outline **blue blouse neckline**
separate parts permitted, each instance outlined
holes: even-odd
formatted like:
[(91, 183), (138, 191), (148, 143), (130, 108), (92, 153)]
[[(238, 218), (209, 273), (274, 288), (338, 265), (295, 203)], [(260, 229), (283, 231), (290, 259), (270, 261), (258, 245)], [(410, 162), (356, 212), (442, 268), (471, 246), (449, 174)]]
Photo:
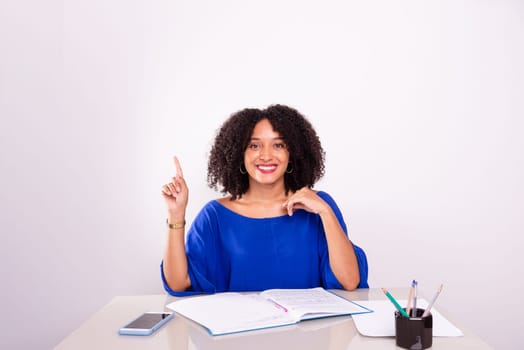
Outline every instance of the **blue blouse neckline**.
[[(232, 210), (221, 203), (220, 203), (218, 199), (216, 199), (211, 201), (214, 205), (216, 207), (220, 208), (226, 212), (241, 219), (257, 221), (272, 220), (277, 220), (282, 219), (289, 218), (289, 215), (285, 214), (278, 216), (270, 217), (258, 218), (246, 216), (238, 213)], [(320, 197), (324, 199), (323, 194), (325, 193), (322, 191), (317, 191), (317, 193)]]
[(246, 216), (236, 212), (222, 204), (217, 199), (212, 201), (215, 205), (217, 207), (239, 218), (247, 220), (261, 221), (266, 220), (271, 220), (280, 219), (288, 217), (288, 215), (286, 214), (272, 217), (268, 217), (258, 218)]

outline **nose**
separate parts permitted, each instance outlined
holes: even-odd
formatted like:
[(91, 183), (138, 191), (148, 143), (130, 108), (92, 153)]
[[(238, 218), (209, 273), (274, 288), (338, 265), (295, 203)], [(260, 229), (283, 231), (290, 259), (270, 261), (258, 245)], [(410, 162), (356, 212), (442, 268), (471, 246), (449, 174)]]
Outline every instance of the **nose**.
[(266, 162), (270, 160), (271, 158), (270, 156), (263, 154), (261, 154), (260, 157), (259, 157), (261, 161)]
[(259, 157), (261, 161), (265, 161), (266, 162), (272, 159), (271, 151), (271, 147), (263, 147), (260, 153)]

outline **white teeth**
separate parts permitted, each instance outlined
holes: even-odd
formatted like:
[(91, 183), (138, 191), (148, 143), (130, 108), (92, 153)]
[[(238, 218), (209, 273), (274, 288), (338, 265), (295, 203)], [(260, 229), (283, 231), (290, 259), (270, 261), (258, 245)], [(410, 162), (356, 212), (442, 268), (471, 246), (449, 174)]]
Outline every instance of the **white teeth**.
[(272, 170), (276, 168), (276, 166), (258, 166), (259, 169), (266, 171)]

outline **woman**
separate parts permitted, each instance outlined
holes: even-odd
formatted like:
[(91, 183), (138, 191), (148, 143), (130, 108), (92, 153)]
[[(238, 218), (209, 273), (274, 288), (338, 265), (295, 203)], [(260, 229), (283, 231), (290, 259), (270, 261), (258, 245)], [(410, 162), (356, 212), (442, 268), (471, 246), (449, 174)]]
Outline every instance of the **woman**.
[(358, 287), (367, 287), (367, 263), (364, 251), (350, 242), (342, 215), (334, 200), (325, 192), (311, 190), (324, 173), (324, 152), (316, 132), (308, 121), (295, 109), (281, 105), (273, 105), (264, 110), (244, 109), (232, 115), (220, 128), (211, 150), (208, 166), (208, 184), (228, 196), (207, 203), (197, 216), (189, 229), (185, 245), (185, 214), (188, 198), (188, 189), (178, 160), (175, 156), (176, 174), (172, 181), (161, 188), (167, 206), (168, 222), (167, 242), (161, 269), (165, 290), (174, 295), (231, 291), (251, 291), (275, 288), (304, 288), (319, 287), (352, 290)]

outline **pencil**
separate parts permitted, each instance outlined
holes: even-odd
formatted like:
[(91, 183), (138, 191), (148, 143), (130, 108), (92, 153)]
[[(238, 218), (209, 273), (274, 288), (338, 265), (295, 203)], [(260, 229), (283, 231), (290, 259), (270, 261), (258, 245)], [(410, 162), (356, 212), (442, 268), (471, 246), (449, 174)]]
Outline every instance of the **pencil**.
[(384, 293), (388, 298), (394, 305), (396, 308), (404, 317), (409, 318), (409, 316), (406, 312), (398, 303), (394, 298), (386, 289), (382, 288), (382, 290)]
[(443, 286), (443, 284), (441, 284), (438, 289), (432, 300), (429, 305), (424, 312), (422, 316), (423, 317), (429, 316), (430, 310), (435, 302), (439, 295), (442, 290)]
[(409, 316), (411, 309), (411, 307), (413, 299), (414, 288), (416, 281), (414, 280), (413, 279), (412, 284), (410, 290), (410, 291), (408, 299), (408, 304), (406, 310), (406, 311)]

